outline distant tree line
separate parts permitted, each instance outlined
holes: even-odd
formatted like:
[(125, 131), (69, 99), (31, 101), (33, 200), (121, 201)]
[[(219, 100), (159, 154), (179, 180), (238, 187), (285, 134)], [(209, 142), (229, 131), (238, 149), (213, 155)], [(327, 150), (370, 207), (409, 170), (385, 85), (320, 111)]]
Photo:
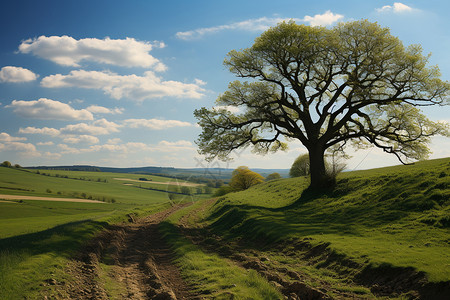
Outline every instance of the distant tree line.
[(16, 169), (23, 168), (18, 164), (16, 164), (12, 165), (12, 163), (8, 161), (4, 161), (0, 166), (2, 167), (13, 168), (18, 168)]

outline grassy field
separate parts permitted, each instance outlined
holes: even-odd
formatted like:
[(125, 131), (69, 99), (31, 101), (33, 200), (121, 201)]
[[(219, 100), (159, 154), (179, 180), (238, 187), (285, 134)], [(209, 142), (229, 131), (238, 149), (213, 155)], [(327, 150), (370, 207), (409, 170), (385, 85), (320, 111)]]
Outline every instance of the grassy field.
[[(282, 179), (261, 184), (242, 192), (228, 194), (220, 198), (204, 217), (202, 226), (230, 242), (240, 240), (245, 241), (250, 248), (264, 249), (265, 253), (271, 260), (284, 262), (292, 266), (298, 264), (303, 250), (305, 263), (296, 267), (304, 273), (329, 280), (343, 279), (338, 283), (355, 281), (371, 271), (375, 274), (383, 270), (386, 274), (400, 270), (424, 273), (429, 282), (450, 282), (450, 158), (422, 162), (408, 166), (400, 166), (344, 173), (339, 176), (337, 188), (332, 191), (320, 193), (311, 193), (304, 189), (308, 186), (307, 178)], [(352, 267), (343, 266), (343, 262), (356, 262)], [(284, 254), (291, 252), (298, 256), (290, 259)], [(309, 257), (312, 248), (318, 252)], [(300, 250), (304, 244), (308, 245), (307, 249)], [(284, 255), (279, 253), (282, 246)]]
[[(450, 158), (422, 162), (412, 165), (342, 173), (334, 190), (316, 193), (307, 190), (308, 178), (281, 179), (260, 184), (242, 192), (231, 193), (212, 201), (204, 194), (191, 196), (179, 195), (170, 201), (202, 200), (170, 217), (160, 227), (167, 242), (171, 245), (183, 275), (200, 294), (219, 299), (256, 297), (262, 299), (276, 299), (284, 297), (256, 271), (242, 268), (222, 255), (220, 248), (235, 254), (240, 251), (252, 259), (267, 258), (263, 263), (268, 267), (286, 272), (299, 272), (312, 287), (320, 288), (325, 282), (330, 296), (355, 295), (370, 300), (379, 294), (369, 286), (376, 280), (395, 281), (400, 277), (417, 278), (423, 275), (427, 281), (436, 285), (450, 282)], [(156, 176), (94, 172), (54, 171), (30, 172), (0, 167), (0, 194), (7, 194), (90, 199), (99, 199), (102, 203), (78, 203), (35, 200), (5, 201), (0, 203), (0, 299), (36, 298), (43, 288), (41, 284), (50, 278), (60, 281), (67, 280), (64, 267), (68, 260), (82, 244), (108, 225), (126, 220), (127, 214), (144, 215), (166, 208), (170, 203), (167, 192), (145, 189), (145, 187), (168, 189), (173, 185), (157, 184), (153, 182), (171, 182), (168, 178)], [(193, 243), (187, 232), (194, 235), (198, 232), (206, 233), (205, 242)], [(399, 297), (405, 297), (400, 286)], [(403, 285), (412, 284), (406, 279)]]
[(170, 244), (176, 255), (176, 260), (182, 271), (183, 275), (186, 279), (194, 288), (197, 294), (205, 295), (206, 299), (283, 299), (282, 294), (278, 291), (254, 270), (247, 270), (239, 267), (227, 260), (214, 253), (209, 253), (204, 251), (182, 235), (177, 227), (180, 218), (204, 204), (198, 201), (197, 203), (185, 209), (174, 214), (161, 224), (161, 231), (165, 236), (166, 241)]
[[(0, 195), (21, 195), (60, 198), (75, 198), (100, 200), (100, 203), (86, 203), (31, 200), (0, 201), (0, 299), (37, 298), (44, 282), (52, 277), (61, 282), (67, 276), (63, 270), (67, 261), (85, 241), (110, 224), (127, 220), (127, 214), (139, 215), (148, 214), (166, 208), (170, 203), (168, 194), (163, 191), (141, 189), (114, 178), (124, 178), (138, 180), (143, 177), (154, 182), (169, 182), (173, 179), (156, 176), (94, 172), (60, 171), (41, 170), (38, 175), (35, 170), (31, 171), (0, 167)], [(194, 200), (208, 195), (199, 195), (193, 196), (178, 195), (174, 201)], [(167, 185), (160, 185), (162, 190), (167, 190)]]

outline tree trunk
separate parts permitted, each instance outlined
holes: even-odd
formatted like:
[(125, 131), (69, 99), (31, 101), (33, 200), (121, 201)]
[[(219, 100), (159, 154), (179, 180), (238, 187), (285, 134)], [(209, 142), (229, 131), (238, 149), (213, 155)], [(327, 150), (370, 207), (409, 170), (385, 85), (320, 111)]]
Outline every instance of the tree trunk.
[(320, 190), (330, 188), (333, 184), (333, 180), (328, 176), (326, 171), (324, 155), (325, 152), (322, 146), (316, 146), (309, 149), (310, 169), (310, 180), (311, 178), (310, 188)]

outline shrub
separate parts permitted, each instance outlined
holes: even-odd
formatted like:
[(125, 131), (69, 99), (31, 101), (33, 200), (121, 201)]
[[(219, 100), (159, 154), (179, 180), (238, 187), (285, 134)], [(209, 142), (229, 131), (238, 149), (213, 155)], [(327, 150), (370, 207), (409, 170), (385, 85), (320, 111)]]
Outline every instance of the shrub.
[(235, 191), (245, 190), (249, 188), (254, 185), (258, 184), (264, 181), (264, 177), (259, 174), (250, 170), (247, 166), (242, 166), (237, 168), (233, 171), (232, 176), (230, 183), (230, 185)]
[(218, 197), (223, 196), (234, 191), (234, 189), (232, 187), (228, 186), (223, 186), (221, 187), (215, 191), (214, 196), (214, 197)]

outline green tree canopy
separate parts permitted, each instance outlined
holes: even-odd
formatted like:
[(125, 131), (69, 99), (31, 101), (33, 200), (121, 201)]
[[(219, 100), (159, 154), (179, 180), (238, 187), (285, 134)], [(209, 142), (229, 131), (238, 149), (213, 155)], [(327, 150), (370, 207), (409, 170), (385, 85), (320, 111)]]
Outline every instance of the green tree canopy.
[(10, 168), (12, 166), (11, 162), (7, 161), (4, 161), (1, 165), (1, 166)]
[(237, 168), (232, 172), (232, 177), (229, 184), (234, 190), (238, 191), (247, 189), (252, 186), (260, 183), (264, 181), (264, 177), (261, 175), (255, 172), (251, 171), (248, 167), (244, 166), (241, 166)]
[(310, 174), (310, 162), (309, 155), (307, 154), (303, 154), (296, 158), (296, 159), (292, 165), (289, 172), (290, 177), (295, 177), (306, 176)]
[(280, 174), (276, 172), (270, 174), (266, 177), (266, 181), (274, 180), (282, 178)]
[[(281, 23), (263, 33), (250, 48), (230, 51), (224, 63), (234, 75), (249, 81), (235, 81), (230, 83), (228, 89), (215, 101), (220, 108), (201, 108), (194, 112), (202, 131), (197, 141), (199, 152), (211, 160), (215, 158), (226, 160), (234, 149), (251, 146), (255, 152), (263, 154), (287, 148), (287, 142), (293, 139), (299, 140), (308, 150), (311, 170), (311, 187), (320, 188), (329, 185), (324, 159), (325, 151), (331, 147), (342, 149), (349, 144), (358, 147), (373, 145), (396, 156), (402, 163), (426, 158), (429, 153), (428, 144), (431, 136), (438, 134), (448, 135), (447, 127), (439, 123), (430, 121), (418, 108), (424, 106), (448, 104), (450, 84), (442, 80), (437, 66), (428, 66), (428, 56), (422, 55), (422, 48), (416, 44), (405, 48), (399, 39), (391, 35), (388, 29), (367, 21), (355, 21), (340, 24), (332, 28), (298, 25), (293, 22)], [(222, 107), (239, 107), (238, 114)]]

